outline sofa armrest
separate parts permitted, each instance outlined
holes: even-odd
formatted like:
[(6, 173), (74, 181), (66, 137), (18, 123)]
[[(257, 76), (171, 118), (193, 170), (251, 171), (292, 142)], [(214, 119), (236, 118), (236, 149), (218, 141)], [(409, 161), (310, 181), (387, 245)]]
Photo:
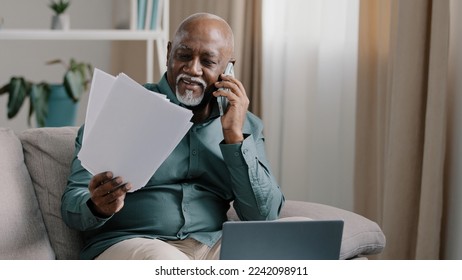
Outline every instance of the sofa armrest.
[(63, 127), (53, 128), (34, 128), (25, 130), (18, 135), (23, 147), (24, 153), (24, 159), (30, 174), (48, 235), (52, 246), (56, 254), (56, 259), (78, 259), (81, 248), (83, 248), (83, 240), (79, 232), (68, 227), (61, 218), (61, 198), (67, 183), (67, 178), (70, 172), (70, 166), (74, 152), (74, 143), (78, 127)]
[[(306, 217), (315, 220), (344, 220), (344, 227), (340, 255), (340, 259), (348, 259), (357, 258), (363, 256), (378, 254), (382, 252), (386, 243), (385, 236), (380, 227), (374, 222), (362, 216), (352, 212), (331, 206), (316, 203), (290, 200), (286, 200), (285, 204), (280, 213), (280, 218), (293, 217)], [(238, 220), (239, 218), (232, 207), (228, 213), (229, 220)]]
[(20, 141), (12, 129), (0, 127), (0, 185), (2, 192), (0, 199), (0, 260), (31, 259), (55, 259), (55, 254), (50, 243), (38, 203), (27, 168), (24, 162), (22, 147)]

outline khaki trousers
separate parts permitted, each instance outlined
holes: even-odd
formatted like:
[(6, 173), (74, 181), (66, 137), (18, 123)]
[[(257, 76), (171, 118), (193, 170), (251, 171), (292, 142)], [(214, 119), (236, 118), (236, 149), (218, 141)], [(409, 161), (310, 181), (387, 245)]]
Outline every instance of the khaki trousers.
[(94, 259), (99, 260), (215, 260), (219, 259), (219, 255), (221, 244), (221, 239), (211, 248), (193, 239), (189, 238), (184, 240), (164, 241), (158, 239), (140, 238), (132, 238), (120, 242), (110, 247), (97, 257)]

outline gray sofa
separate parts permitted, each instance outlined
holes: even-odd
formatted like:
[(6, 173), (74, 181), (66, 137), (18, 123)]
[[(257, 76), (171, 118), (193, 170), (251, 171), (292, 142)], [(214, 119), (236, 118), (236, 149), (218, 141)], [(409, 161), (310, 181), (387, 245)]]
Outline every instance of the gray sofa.
[[(49, 128), (29, 129), (19, 133), (7, 128), (0, 128), (0, 186), (2, 190), (0, 197), (0, 259), (77, 259), (82, 244), (82, 240), (79, 232), (69, 229), (63, 222), (60, 215), (60, 207), (61, 195), (65, 187), (74, 148), (74, 141), (78, 127), (63, 127), (61, 128)], [(374, 222), (354, 213), (326, 205), (297, 201), (287, 201), (282, 211), (281, 217), (302, 216), (314, 219), (343, 219), (345, 223), (340, 259), (366, 258), (370, 255), (379, 254), (385, 247), (385, 237), (378, 225)], [(237, 219), (235, 212), (231, 209), (229, 213), (229, 219)]]

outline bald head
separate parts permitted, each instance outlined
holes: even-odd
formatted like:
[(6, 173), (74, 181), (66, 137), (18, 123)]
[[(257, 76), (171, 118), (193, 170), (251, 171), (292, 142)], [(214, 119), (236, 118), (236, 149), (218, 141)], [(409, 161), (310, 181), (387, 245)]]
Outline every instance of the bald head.
[(187, 36), (193, 33), (195, 37), (201, 33), (206, 33), (213, 36), (221, 39), (223, 43), (225, 43), (231, 56), (234, 54), (234, 37), (232, 29), (226, 21), (220, 17), (216, 15), (208, 13), (197, 13), (188, 17), (182, 21), (175, 33), (174, 38), (172, 43), (174, 44), (179, 42), (186, 36)]

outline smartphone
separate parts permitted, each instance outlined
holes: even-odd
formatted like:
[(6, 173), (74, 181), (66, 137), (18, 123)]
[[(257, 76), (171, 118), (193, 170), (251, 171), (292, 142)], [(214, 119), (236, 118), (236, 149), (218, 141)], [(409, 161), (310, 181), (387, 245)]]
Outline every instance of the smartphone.
[[(226, 97), (222, 96), (218, 96), (217, 99), (220, 116), (224, 116), (223, 115), (228, 105), (228, 100)], [(224, 70), (224, 75), (228, 75), (234, 77), (234, 62), (229, 62), (226, 67), (225, 72)], [(230, 89), (222, 88), (220, 89), (223, 90), (228, 90)]]

